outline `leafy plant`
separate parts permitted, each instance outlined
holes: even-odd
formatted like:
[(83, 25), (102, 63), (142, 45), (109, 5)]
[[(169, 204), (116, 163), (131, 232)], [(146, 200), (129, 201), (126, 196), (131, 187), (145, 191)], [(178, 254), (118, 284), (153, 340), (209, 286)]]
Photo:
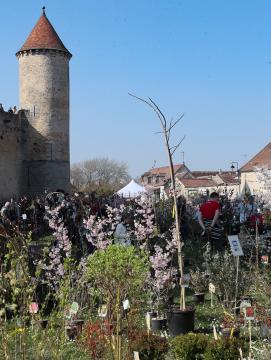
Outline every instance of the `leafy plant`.
[(197, 269), (193, 271), (192, 269), (190, 272), (190, 282), (192, 289), (193, 287), (194, 292), (200, 294), (200, 293), (204, 293), (208, 291), (209, 281), (208, 277), (207, 277), (205, 272), (202, 272), (198, 267)]
[(247, 350), (243, 342), (235, 338), (227, 338), (225, 339), (213, 340), (209, 342), (205, 352), (204, 355), (204, 359), (207, 360), (235, 360), (240, 358), (240, 349), (242, 349), (243, 356), (244, 355), (245, 355)]
[[(218, 253), (210, 258), (206, 257), (208, 264), (208, 270), (210, 277), (210, 281), (215, 285), (216, 291), (219, 301), (223, 303), (226, 307), (230, 309), (234, 303), (236, 292), (236, 260), (230, 252), (226, 251), (222, 254)], [(240, 263), (238, 278), (238, 295), (239, 297), (244, 295), (247, 290), (248, 292), (250, 281), (250, 275), (248, 271)]]
[(208, 342), (208, 336), (201, 334), (194, 334), (190, 333), (182, 336), (175, 337), (171, 342), (171, 350), (175, 360), (180, 360), (178, 359), (187, 360), (196, 360), (203, 359), (203, 355), (207, 346)]
[(148, 334), (144, 332), (138, 332), (131, 335), (130, 333), (130, 346), (131, 350), (139, 352), (140, 360), (150, 360), (148, 359), (157, 360), (162, 360), (166, 359), (167, 354), (169, 347), (167, 339), (152, 334)]

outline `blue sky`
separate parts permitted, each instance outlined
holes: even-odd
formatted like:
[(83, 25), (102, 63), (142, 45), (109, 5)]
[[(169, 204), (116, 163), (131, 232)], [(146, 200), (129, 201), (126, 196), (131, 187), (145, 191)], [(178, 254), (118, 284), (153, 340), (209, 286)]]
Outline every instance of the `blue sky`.
[(17, 61), (14, 55), (23, 43), (40, 16), (42, 6), (46, 5), (46, 13), (65, 45), (73, 54), (70, 66), (71, 88), (71, 158), (72, 162), (98, 157), (107, 157), (128, 163), (131, 176), (136, 176), (152, 167), (155, 159), (157, 165), (167, 165), (162, 137), (154, 133), (160, 129), (158, 120), (148, 107), (128, 96), (128, 92), (154, 99), (169, 119), (184, 113), (184, 120), (174, 131), (173, 142), (186, 135), (182, 149), (176, 153), (175, 162), (182, 161), (181, 151), (185, 151), (185, 163), (194, 170), (230, 168), (230, 161), (245, 162), (270, 141), (271, 129), (271, 2), (267, 0), (258, 1), (248, 0), (182, 0), (68, 0), (29, 0), (25, 1), (13, 0), (1, 3), (0, 22), (1, 26), (0, 37), (1, 50), (0, 65), (0, 101), (6, 108), (18, 102), (18, 76)]

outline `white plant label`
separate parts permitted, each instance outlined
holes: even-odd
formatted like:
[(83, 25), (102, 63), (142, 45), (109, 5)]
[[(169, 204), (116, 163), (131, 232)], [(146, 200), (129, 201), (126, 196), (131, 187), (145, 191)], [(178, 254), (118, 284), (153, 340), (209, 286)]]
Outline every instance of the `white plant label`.
[(107, 316), (107, 305), (103, 305), (99, 307), (98, 312), (98, 316), (104, 318)]
[(125, 310), (129, 310), (130, 308), (130, 303), (128, 299), (127, 299), (123, 301), (123, 309)]
[(140, 352), (134, 351), (134, 360), (140, 360), (139, 353)]
[(79, 309), (79, 304), (77, 302), (73, 302), (70, 308), (70, 313), (74, 315), (76, 315)]
[(228, 240), (231, 248), (231, 253), (232, 251), (233, 256), (243, 256), (243, 250), (240, 243), (238, 235), (230, 235), (232, 236), (228, 236)]
[(27, 214), (22, 214), (22, 219), (25, 220), (27, 219)]
[(151, 317), (149, 313), (147, 313), (146, 316), (146, 325), (148, 330), (152, 329), (151, 328)]
[(211, 283), (209, 285), (209, 292), (214, 294), (216, 290), (215, 285)]

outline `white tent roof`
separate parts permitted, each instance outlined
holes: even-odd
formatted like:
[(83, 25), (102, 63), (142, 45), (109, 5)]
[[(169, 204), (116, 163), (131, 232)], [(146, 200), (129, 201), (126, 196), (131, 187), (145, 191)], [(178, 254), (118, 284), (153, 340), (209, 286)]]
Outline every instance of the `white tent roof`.
[(118, 191), (117, 194), (126, 198), (134, 198), (139, 196), (143, 193), (146, 193), (146, 191), (144, 187), (138, 184), (133, 180), (131, 180), (131, 182), (123, 188)]

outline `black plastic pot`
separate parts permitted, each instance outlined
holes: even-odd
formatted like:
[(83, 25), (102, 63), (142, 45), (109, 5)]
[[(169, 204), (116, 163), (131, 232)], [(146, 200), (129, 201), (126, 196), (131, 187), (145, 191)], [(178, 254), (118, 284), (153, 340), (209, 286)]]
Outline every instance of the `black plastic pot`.
[(161, 331), (165, 329), (166, 325), (166, 319), (157, 319), (153, 318), (152, 320), (151, 318), (151, 327), (152, 331)]
[(73, 320), (71, 326), (76, 328), (77, 334), (81, 333), (83, 329), (84, 321), (85, 320)]
[(194, 299), (196, 303), (200, 304), (204, 303), (205, 298), (205, 294), (203, 293), (195, 293), (194, 295)]
[(188, 308), (185, 310), (178, 310), (176, 309), (168, 311), (168, 326), (169, 334), (172, 336), (176, 336), (189, 333), (190, 332), (194, 332), (195, 316), (195, 309)]
[(66, 338), (70, 341), (74, 341), (77, 335), (77, 327), (75, 326), (66, 326), (65, 329), (66, 334)]

